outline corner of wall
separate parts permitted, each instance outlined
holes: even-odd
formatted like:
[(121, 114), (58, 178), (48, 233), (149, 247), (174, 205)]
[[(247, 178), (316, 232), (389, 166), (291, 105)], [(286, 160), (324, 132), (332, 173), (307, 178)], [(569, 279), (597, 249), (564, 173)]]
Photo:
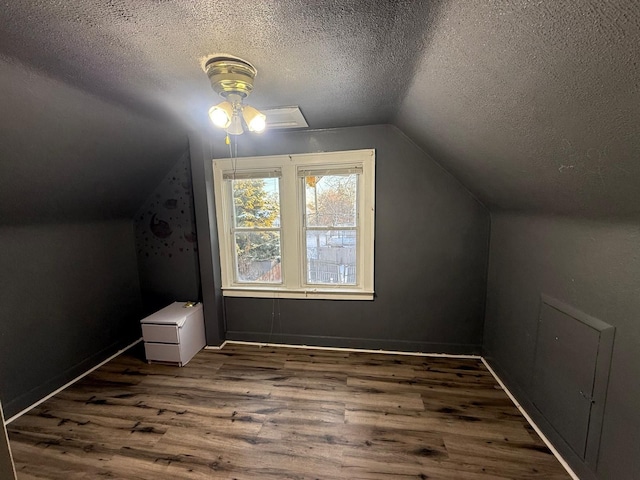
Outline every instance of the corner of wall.
[(410, 137), (398, 126), (394, 124), (388, 124), (396, 131), (410, 144), (415, 148), (423, 153), (426, 157), (440, 168), (444, 172), (456, 183), (474, 200), (489, 214), (490, 210), (488, 206), (472, 191), (430, 154), (427, 150), (417, 143)]

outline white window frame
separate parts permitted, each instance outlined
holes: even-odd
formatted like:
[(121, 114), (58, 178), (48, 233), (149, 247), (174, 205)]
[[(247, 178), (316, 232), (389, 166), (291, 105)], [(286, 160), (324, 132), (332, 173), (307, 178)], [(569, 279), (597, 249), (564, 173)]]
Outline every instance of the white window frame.
[[(305, 298), (347, 300), (372, 300), (374, 296), (375, 169), (375, 149), (347, 151), (217, 159), (213, 160), (214, 187), (222, 279), (223, 296), (281, 298)], [(334, 285), (306, 284), (306, 240), (304, 236), (304, 217), (306, 210), (304, 203), (304, 178), (299, 176), (299, 171), (327, 169), (345, 169), (349, 168), (361, 169), (358, 179), (358, 211), (357, 266), (357, 285)], [(236, 252), (232, 235), (233, 207), (230, 182), (223, 177), (250, 172), (278, 170), (281, 174), (279, 192), (280, 198), (281, 246), (282, 284), (235, 282), (233, 257)]]

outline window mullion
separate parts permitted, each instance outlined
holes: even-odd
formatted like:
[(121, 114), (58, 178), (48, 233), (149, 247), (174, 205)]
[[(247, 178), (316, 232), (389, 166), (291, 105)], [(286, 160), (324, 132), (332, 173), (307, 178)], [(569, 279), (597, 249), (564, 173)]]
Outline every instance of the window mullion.
[(289, 288), (299, 288), (300, 284), (300, 268), (299, 264), (301, 256), (299, 233), (301, 229), (301, 217), (299, 220), (299, 208), (298, 191), (295, 165), (289, 163), (282, 166), (281, 199), (281, 211), (282, 217), (281, 221), (284, 285)]

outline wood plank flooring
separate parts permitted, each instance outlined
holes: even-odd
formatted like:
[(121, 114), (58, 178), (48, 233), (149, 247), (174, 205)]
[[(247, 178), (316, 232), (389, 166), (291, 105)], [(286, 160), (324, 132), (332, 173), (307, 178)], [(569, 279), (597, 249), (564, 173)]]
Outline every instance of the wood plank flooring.
[(518, 479), (566, 480), (571, 479), (479, 360), (405, 356), (236, 345), (228, 345), (221, 351), (201, 351), (185, 368), (147, 364), (137, 354), (125, 353), (9, 425), (9, 434), (19, 479), (223, 479), (227, 480), (316, 479), (397, 479), (487, 480)]

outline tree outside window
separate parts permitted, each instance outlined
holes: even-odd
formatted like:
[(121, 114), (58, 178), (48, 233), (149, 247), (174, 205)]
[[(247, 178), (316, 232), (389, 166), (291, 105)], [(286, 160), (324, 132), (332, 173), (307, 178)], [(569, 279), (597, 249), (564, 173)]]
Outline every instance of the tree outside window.
[(232, 181), (234, 212), (234, 229), (237, 277), (238, 281), (249, 282), (281, 282), (281, 270), (279, 265), (281, 260), (280, 235), (280, 208), (278, 182), (278, 178), (252, 178)]

